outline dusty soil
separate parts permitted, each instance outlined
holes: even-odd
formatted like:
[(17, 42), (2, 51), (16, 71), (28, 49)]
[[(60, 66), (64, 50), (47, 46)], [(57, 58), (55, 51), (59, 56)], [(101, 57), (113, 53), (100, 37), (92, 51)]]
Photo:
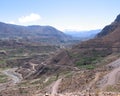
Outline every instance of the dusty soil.
[(104, 88), (108, 87), (106, 86), (117, 84), (120, 80), (120, 59), (119, 59), (115, 61), (114, 61), (106, 66), (108, 67), (112, 67), (113, 69), (104, 76), (103, 77), (99, 82), (101, 84), (98, 86), (104, 90)]

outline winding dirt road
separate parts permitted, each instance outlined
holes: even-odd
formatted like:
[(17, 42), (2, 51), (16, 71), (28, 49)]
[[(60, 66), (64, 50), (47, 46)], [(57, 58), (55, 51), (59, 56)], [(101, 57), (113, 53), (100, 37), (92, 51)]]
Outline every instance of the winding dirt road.
[(22, 78), (21, 74), (15, 72), (15, 70), (18, 68), (11, 68), (13, 69), (8, 69), (1, 72), (6, 75), (11, 79), (8, 81), (8, 82), (0, 84), (0, 91), (7, 89), (6, 88), (14, 85), (21, 82)]
[(14, 69), (9, 69), (2, 72), (9, 77), (13, 82), (13, 84), (20, 83), (22, 79), (22, 78), (21, 74), (15, 72), (15, 70), (18, 68), (12, 68)]

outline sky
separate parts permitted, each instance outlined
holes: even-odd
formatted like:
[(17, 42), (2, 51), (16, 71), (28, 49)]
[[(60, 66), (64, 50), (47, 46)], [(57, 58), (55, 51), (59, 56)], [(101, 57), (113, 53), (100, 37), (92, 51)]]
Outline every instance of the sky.
[(69, 30), (75, 31), (88, 30), (97, 29), (101, 29), (105, 26), (113, 22), (113, 21), (120, 12), (120, 0), (0, 0), (0, 22), (2, 22), (14, 24), (27, 26), (30, 25), (40, 25), (45, 26), (47, 25), (52, 26), (62, 31)]

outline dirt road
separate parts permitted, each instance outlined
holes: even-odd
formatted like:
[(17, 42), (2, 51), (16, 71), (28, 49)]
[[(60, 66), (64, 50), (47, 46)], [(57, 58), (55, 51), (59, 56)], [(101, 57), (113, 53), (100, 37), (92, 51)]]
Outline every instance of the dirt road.
[(11, 68), (13, 69), (8, 69), (1, 72), (6, 75), (11, 79), (8, 81), (8, 82), (0, 84), (0, 91), (7, 89), (6, 88), (14, 85), (21, 82), (22, 78), (21, 74), (15, 72), (16, 68)]
[(15, 72), (16, 68), (11, 68), (13, 69), (8, 69), (2, 72), (9, 77), (13, 82), (13, 84), (15, 84), (21, 82), (22, 78), (21, 74)]
[(57, 80), (54, 84), (52, 88), (51, 96), (52, 95), (53, 96), (58, 93), (59, 84), (61, 83), (62, 79), (63, 78), (61, 78)]
[(113, 67), (113, 70), (104, 76), (102, 80), (100, 82), (100, 87), (103, 88), (104, 88), (109, 85), (113, 85), (119, 82), (120, 80), (120, 59), (117, 60), (107, 65), (108, 67), (111, 66)]

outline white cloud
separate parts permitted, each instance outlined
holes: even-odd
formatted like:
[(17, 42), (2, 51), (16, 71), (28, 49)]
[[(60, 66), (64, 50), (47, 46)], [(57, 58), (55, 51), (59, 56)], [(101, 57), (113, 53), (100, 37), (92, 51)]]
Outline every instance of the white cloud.
[(51, 25), (58, 29), (62, 31), (86, 31), (89, 30), (87, 31), (97, 29), (102, 29), (104, 27), (102, 26), (97, 26), (97, 24), (95, 25), (96, 24), (93, 25), (83, 26), (81, 23), (79, 27), (79, 25), (62, 25), (56, 26), (58, 25)]
[(54, 25), (53, 26), (62, 31), (68, 30), (73, 31), (80, 31), (85, 29), (81, 26), (77, 25), (62, 25), (58, 26)]
[(14, 21), (10, 21), (6, 23), (12, 24), (16, 24), (15, 23)]
[(27, 16), (23, 16), (18, 19), (19, 22), (22, 23), (27, 23), (37, 21), (41, 19), (41, 16), (39, 14), (31, 13), (31, 14)]

